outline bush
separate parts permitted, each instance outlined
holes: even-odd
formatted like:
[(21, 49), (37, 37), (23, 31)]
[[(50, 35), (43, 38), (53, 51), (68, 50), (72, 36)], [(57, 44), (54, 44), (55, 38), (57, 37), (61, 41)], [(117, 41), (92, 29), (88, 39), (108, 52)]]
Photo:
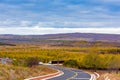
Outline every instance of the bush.
[(79, 66), (77, 61), (75, 60), (68, 60), (66, 61), (65, 61), (63, 65), (71, 67), (77, 67), (78, 69)]
[(12, 64), (16, 66), (24, 66), (25, 59), (13, 59)]
[(27, 57), (25, 64), (26, 62), (26, 66), (31, 67), (37, 65), (38, 65), (39, 61), (37, 57), (29, 57), (28, 59)]
[(83, 63), (84, 61), (84, 65), (86, 68), (93, 69), (96, 71), (97, 68), (101, 68), (101, 64), (102, 65), (100, 61), (101, 61), (101, 59), (98, 54), (94, 53), (91, 53), (87, 54), (84, 58)]

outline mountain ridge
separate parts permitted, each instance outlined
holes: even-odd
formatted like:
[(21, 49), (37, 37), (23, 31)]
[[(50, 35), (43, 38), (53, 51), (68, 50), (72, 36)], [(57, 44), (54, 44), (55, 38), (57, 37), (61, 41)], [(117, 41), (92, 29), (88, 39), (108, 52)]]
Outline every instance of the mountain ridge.
[(68, 40), (72, 41), (70, 40), (75, 41), (77, 40), (78, 42), (80, 40), (91, 41), (95, 42), (93, 41), (103, 41), (116, 42), (120, 42), (120, 34), (105, 34), (91, 33), (63, 33), (61, 34), (52, 34), (38, 35), (21, 35), (7, 34), (1, 34), (0, 37), (0, 42), (8, 41), (9, 42), (22, 42), (33, 41), (33, 42), (37, 41), (41, 41), (42, 39), (42, 41), (47, 40)]

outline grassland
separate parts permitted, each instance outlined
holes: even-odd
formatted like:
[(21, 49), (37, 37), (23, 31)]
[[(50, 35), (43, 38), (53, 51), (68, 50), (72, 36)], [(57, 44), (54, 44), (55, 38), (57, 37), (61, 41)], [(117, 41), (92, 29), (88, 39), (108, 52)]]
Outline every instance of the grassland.
[[(24, 78), (25, 78), (38, 75), (46, 74), (52, 71), (48, 70), (46, 70), (46, 68), (41, 67), (33, 68), (26, 67), (26, 60), (32, 57), (34, 57), (38, 59), (40, 61), (47, 63), (52, 60), (65, 60), (65, 61), (64, 65), (70, 67), (80, 68), (85, 69), (90, 69), (109, 70), (107, 71), (115, 69), (117, 72), (120, 67), (120, 62), (119, 64), (120, 58), (120, 49), (119, 47), (109, 46), (104, 47), (104, 46), (93, 45), (92, 47), (81, 47), (75, 46), (77, 47), (65, 46), (56, 46), (44, 45), (40, 45), (22, 44), (18, 44), (15, 46), (0, 46), (0, 57), (5, 58), (7, 57), (12, 59), (13, 60), (12, 64), (13, 64), (12, 66), (8, 65), (0, 65), (1, 68), (0, 73), (0, 80), (7, 80), (13, 76), (8, 73), (16, 74), (14, 78), (16, 79), (12, 79), (10, 80), (15, 80), (20, 79), (21, 76), (21, 80)], [(43, 71), (41, 74), (41, 69), (43, 69)], [(2, 74), (3, 72), (7, 75)], [(22, 73), (23, 75), (20, 74)], [(32, 69), (32, 72), (31, 70)], [(53, 71), (54, 72), (54, 69)]]
[[(93, 64), (90, 64), (90, 60), (88, 63), (89, 64), (83, 64), (88, 60), (85, 60), (85, 58), (89, 60), (90, 58), (90, 57), (95, 56), (99, 58), (96, 61), (99, 59), (98, 63), (99, 62), (101, 64), (97, 65), (99, 64), (95, 65), (99, 68), (107, 68), (109, 64), (109, 62), (115, 58), (120, 58), (120, 48), (114, 47), (95, 47), (97, 46), (89, 47), (82, 47), (84, 48), (76, 47), (58, 47), (44, 46), (28, 45), (18, 45), (16, 46), (1, 46), (0, 49), (0, 57), (7, 57), (11, 58), (15, 60), (14, 63), (15, 64), (21, 66), (19, 65), (24, 65), (24, 60), (31, 57), (35, 57), (39, 59), (39, 61), (45, 62), (49, 62), (51, 60), (66, 60), (64, 61), (71, 60), (76, 60), (78, 63), (80, 68), (81, 67), (88, 68), (93, 66)], [(95, 64), (94, 60), (93, 61)], [(88, 59), (87, 57), (88, 55)]]
[(4, 65), (0, 64), (0, 80), (24, 80), (22, 79), (33, 77), (47, 74), (57, 72), (55, 70), (47, 68), (48, 67), (42, 66), (35, 66), (30, 68), (28, 67), (19, 66), (9, 65)]
[(108, 73), (107, 71), (97, 71), (99, 72), (96, 72), (100, 74), (100, 78), (97, 80), (103, 80), (107, 79), (114, 80), (120, 80), (120, 78), (119, 74), (115, 74), (117, 73), (113, 71), (112, 73)]

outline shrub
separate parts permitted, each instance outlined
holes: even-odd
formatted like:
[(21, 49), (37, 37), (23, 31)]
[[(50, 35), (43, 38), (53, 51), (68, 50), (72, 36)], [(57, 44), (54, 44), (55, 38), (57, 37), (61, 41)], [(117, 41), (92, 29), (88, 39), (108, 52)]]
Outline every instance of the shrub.
[(98, 54), (94, 53), (90, 53), (88, 54), (84, 57), (84, 61), (83, 61), (85, 65), (86, 68), (94, 69), (96, 72), (96, 68), (100, 68), (102, 64), (100, 62), (101, 60)]
[(66, 61), (65, 61), (63, 65), (71, 67), (77, 67), (78, 69), (79, 66), (77, 61), (75, 60), (68, 60)]
[(37, 57), (29, 57), (28, 59), (27, 57), (25, 64), (26, 62), (26, 66), (31, 67), (37, 65), (38, 65), (38, 63), (39, 61)]

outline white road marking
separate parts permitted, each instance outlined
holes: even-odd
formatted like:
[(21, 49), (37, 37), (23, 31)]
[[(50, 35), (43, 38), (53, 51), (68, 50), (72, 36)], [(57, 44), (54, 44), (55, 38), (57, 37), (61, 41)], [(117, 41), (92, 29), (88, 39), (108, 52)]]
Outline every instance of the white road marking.
[[(67, 80), (76, 79), (76, 80), (79, 79), (91, 79), (89, 78), (74, 78), (77, 77), (79, 73), (86, 73), (84, 72), (79, 72), (71, 71), (75, 73), (75, 75), (67, 79)], [(88, 74), (88, 73), (87, 72), (87, 74)]]
[(90, 79), (88, 78), (71, 78), (73, 79), (77, 79), (75, 80), (80, 79)]
[[(51, 74), (45, 75), (41, 76), (33, 77), (25, 79), (23, 80), (29, 80), (37, 78), (41, 78), (46, 76), (50, 76), (50, 75), (52, 76), (47, 78), (41, 79), (44, 80), (56, 77), (60, 76), (64, 74), (65, 73), (59, 70), (56, 71), (58, 72)], [(51, 75), (54, 75), (54, 74), (58, 74), (58, 75), (54, 76)], [(59, 74), (57, 73), (61, 73)]]
[(93, 73), (97, 75), (97, 79), (98, 78), (101, 76), (96, 72)]
[(96, 78), (95, 74), (91, 74), (91, 78), (88, 80), (96, 80)]

